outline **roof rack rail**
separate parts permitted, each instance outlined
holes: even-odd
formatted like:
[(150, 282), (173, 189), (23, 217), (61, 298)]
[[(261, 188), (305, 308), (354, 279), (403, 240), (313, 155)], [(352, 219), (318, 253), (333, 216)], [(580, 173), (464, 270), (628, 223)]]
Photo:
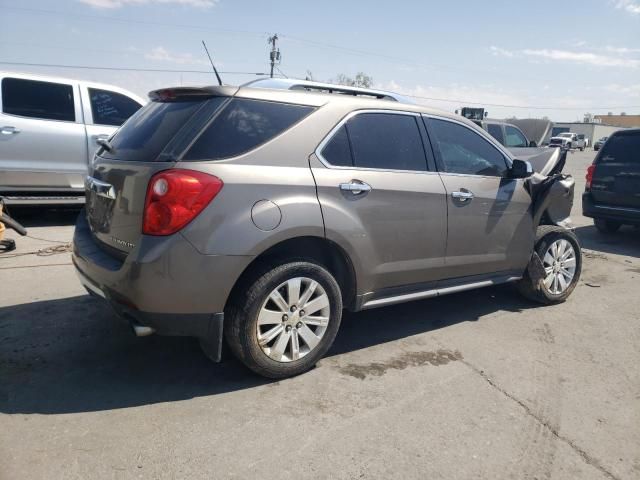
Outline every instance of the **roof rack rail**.
[(294, 90), (321, 93), (338, 94), (373, 98), (384, 100), (395, 101), (401, 103), (415, 103), (408, 98), (396, 93), (387, 91), (365, 88), (340, 85), (305, 80), (273, 78), (266, 78), (252, 81), (242, 85), (243, 87)]

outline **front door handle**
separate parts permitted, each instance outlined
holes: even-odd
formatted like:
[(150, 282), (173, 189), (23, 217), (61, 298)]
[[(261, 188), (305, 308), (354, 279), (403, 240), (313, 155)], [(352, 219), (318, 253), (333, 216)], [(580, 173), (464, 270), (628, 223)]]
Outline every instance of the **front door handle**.
[(359, 195), (366, 192), (370, 192), (373, 188), (368, 184), (359, 180), (352, 180), (348, 183), (341, 183), (339, 186), (340, 190), (347, 192), (351, 192), (354, 195)]
[(6, 135), (8, 135), (20, 133), (20, 130), (12, 126), (4, 126), (0, 128), (0, 130), (1, 134)]
[(451, 193), (452, 198), (462, 203), (466, 203), (470, 201), (474, 198), (474, 194), (470, 191), (466, 189), (460, 189), (460, 191), (455, 191)]

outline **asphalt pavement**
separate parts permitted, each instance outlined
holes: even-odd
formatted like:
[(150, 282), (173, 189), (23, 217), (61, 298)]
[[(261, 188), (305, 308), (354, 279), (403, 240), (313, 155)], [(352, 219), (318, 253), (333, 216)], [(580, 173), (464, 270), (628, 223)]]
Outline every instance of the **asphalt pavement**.
[(594, 156), (593, 151), (570, 153), (566, 168), (577, 180), (573, 218), (585, 255), (581, 281), (567, 303), (543, 308), (520, 298), (511, 286), (501, 286), (347, 315), (333, 349), (313, 370), (296, 378), (275, 382), (257, 377), (228, 355), (220, 365), (208, 362), (194, 339), (157, 337), (135, 338), (98, 300), (88, 297), (75, 277), (68, 249), (77, 212), (41, 210), (15, 211), (34, 238), (17, 238), (18, 251), (0, 256), (0, 479), (174, 478), (489, 479), (639, 479), (640, 467), (640, 231), (628, 228), (604, 237), (579, 212), (586, 168)]

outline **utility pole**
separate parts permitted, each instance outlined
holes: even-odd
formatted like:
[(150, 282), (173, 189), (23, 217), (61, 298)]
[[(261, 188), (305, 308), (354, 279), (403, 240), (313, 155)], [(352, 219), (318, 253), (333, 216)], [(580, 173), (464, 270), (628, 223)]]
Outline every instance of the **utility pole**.
[(270, 53), (270, 62), (271, 66), (270, 73), (270, 77), (273, 78), (275, 65), (280, 62), (280, 50), (276, 47), (276, 43), (278, 39), (278, 35), (274, 33), (274, 35), (268, 38), (268, 43), (272, 45)]

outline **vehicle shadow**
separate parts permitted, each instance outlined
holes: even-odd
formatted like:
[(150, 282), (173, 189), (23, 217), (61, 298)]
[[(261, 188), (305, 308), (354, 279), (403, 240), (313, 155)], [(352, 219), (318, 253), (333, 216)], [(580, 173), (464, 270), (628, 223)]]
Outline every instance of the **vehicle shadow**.
[(71, 226), (75, 225), (77, 217), (80, 211), (79, 207), (52, 208), (36, 207), (19, 207), (13, 206), (8, 209), (10, 216), (21, 224), (26, 228), (56, 226)]
[(623, 226), (618, 232), (610, 234), (599, 233), (593, 225), (577, 227), (574, 231), (578, 237), (583, 248), (600, 252), (622, 255), (631, 257), (640, 258), (640, 229), (627, 226)]
[[(0, 413), (18, 413), (57, 414), (115, 409), (208, 396), (260, 386), (271, 382), (250, 372), (227, 352), (222, 363), (212, 364), (201, 352), (195, 339), (175, 337), (134, 337), (127, 326), (116, 321), (102, 302), (87, 295), (70, 298), (32, 303), (0, 308)], [(327, 356), (334, 356), (446, 327), (461, 322), (477, 320), (485, 315), (503, 310), (516, 312), (536, 306), (523, 300), (507, 285), (358, 313), (346, 313), (337, 340)]]

